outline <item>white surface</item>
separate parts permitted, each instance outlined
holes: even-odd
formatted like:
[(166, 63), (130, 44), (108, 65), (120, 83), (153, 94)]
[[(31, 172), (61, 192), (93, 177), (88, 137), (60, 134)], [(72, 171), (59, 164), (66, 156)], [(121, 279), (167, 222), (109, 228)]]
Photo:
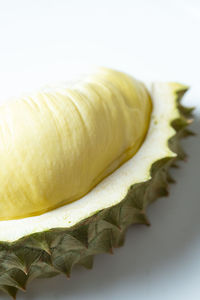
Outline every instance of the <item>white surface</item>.
[[(200, 24), (200, 4), (198, 0), (148, 1), (141, 0), (105, 1), (70, 1), (58, 0), (50, 1), (38, 0), (32, 1), (0, 1), (0, 78), (1, 86), (0, 99), (31, 89), (35, 86), (59, 80), (64, 80), (68, 70), (76, 70), (87, 64), (103, 65), (120, 69), (143, 79), (174, 80), (189, 84), (192, 88), (185, 98), (185, 103), (197, 106), (196, 118), (200, 110), (200, 91), (199, 78), (200, 62), (199, 58), (200, 48), (199, 36)], [(136, 225), (128, 230), (125, 247), (115, 251), (115, 256), (102, 255), (96, 256), (94, 269), (90, 271), (79, 269), (74, 270), (70, 282), (61, 276), (52, 279), (36, 281), (31, 284), (26, 295), (19, 293), (19, 299), (34, 299), (83, 300), (122, 299), (153, 300), (200, 299), (199, 281), (200, 273), (200, 240), (199, 233), (200, 225), (199, 212), (200, 208), (199, 195), (199, 172), (200, 164), (199, 157), (200, 137), (195, 137), (183, 143), (190, 157), (186, 166), (182, 163), (182, 169), (173, 171), (178, 183), (171, 187), (170, 197), (160, 200), (149, 209), (149, 214), (152, 225), (151, 229)], [(195, 131), (200, 134), (200, 124), (196, 120)], [(0, 299), (6, 299), (3, 294)]]

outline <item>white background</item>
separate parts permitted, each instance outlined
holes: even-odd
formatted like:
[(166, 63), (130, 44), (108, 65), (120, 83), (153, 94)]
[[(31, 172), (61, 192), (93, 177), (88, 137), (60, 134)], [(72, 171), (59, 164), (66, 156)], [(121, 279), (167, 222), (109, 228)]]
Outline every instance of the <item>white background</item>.
[[(83, 68), (89, 64), (113, 67), (127, 72), (141, 79), (179, 81), (191, 86), (191, 90), (187, 93), (184, 103), (197, 106), (195, 123), (193, 127), (196, 133), (200, 133), (199, 113), (200, 109), (200, 6), (199, 0), (158, 0), (88, 1), (57, 0), (53, 1), (37, 0), (0, 1), (0, 101), (43, 84), (66, 79), (68, 74)], [(199, 176), (200, 162), (199, 158), (200, 136), (183, 141), (189, 156), (187, 164), (181, 163), (181, 168), (172, 172), (179, 183), (171, 187), (170, 197), (162, 199), (148, 209), (152, 225), (149, 229), (143, 226), (134, 226), (129, 229), (124, 247), (116, 250), (114, 255), (100, 255), (96, 257), (93, 270), (89, 271), (79, 268), (75, 268), (69, 281), (63, 275), (47, 280), (36, 280), (29, 286), (26, 294), (18, 293), (18, 299), (57, 300), (105, 300), (109, 299), (164, 300), (177, 300), (200, 299), (200, 215)], [(5, 299), (4, 295), (0, 293), (0, 299)]]

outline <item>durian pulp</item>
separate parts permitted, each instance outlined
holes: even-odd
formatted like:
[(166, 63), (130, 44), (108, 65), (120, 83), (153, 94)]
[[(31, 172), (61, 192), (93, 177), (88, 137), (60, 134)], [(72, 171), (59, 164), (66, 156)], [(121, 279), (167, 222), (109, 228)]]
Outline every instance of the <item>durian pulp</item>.
[(87, 193), (98, 183), (135, 154), (143, 142), (149, 126), (152, 107), (150, 95), (142, 83), (125, 74), (115, 71), (101, 68), (94, 73), (71, 85), (42, 91), (6, 104), (0, 107), (0, 220), (14, 219), (38, 215), (70, 202), (77, 200)]

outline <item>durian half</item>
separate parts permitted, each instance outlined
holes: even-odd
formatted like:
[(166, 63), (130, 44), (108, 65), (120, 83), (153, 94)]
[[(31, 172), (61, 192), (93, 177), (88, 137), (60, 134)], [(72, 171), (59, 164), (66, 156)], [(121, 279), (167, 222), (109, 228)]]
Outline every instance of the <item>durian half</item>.
[(124, 73), (100, 67), (93, 73), (72, 83), (44, 89), (0, 106), (0, 260), (0, 288), (15, 298), (18, 289), (24, 290), (27, 282), (35, 278), (52, 276), (64, 272), (68, 277), (74, 264), (79, 264), (91, 269), (94, 254), (112, 251), (113, 247), (122, 246), (127, 227), (134, 223), (148, 224), (145, 208), (158, 197), (167, 194), (167, 183), (172, 180), (167, 170), (178, 159), (184, 159), (185, 155), (178, 142), (179, 138), (192, 134), (186, 128), (190, 121), (191, 109), (181, 106), (180, 101), (187, 87), (177, 83), (153, 83), (147, 88), (145, 84)]

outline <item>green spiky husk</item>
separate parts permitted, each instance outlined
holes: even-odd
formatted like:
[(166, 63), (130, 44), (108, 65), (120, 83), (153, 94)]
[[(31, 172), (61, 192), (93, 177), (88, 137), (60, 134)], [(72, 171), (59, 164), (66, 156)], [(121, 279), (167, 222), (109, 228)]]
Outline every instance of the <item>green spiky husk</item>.
[(169, 147), (172, 151), (178, 153), (176, 158), (167, 157), (158, 161), (151, 166), (151, 180), (131, 186), (127, 195), (119, 204), (103, 210), (99, 212), (87, 219), (70, 228), (58, 228), (49, 230), (45, 232), (36, 233), (22, 238), (17, 241), (12, 243), (0, 242), (0, 289), (7, 293), (15, 299), (18, 290), (25, 290), (26, 284), (35, 278), (50, 277), (62, 273), (66, 274), (69, 278), (73, 265), (78, 264), (90, 269), (93, 263), (93, 256), (98, 253), (111, 252), (114, 247), (118, 247), (123, 245), (126, 231), (130, 224), (143, 224), (150, 225), (146, 213), (146, 207), (159, 197), (168, 195), (168, 183), (173, 182), (173, 180), (169, 173), (169, 167), (176, 167), (176, 161), (180, 159), (184, 160), (186, 156), (179, 143), (180, 138), (185, 137), (193, 133), (186, 128), (190, 121), (192, 110), (181, 105), (180, 101), (186, 89), (176, 90), (176, 98), (177, 104), (180, 114), (180, 118), (173, 121), (171, 125), (176, 131), (176, 134), (168, 141)]

